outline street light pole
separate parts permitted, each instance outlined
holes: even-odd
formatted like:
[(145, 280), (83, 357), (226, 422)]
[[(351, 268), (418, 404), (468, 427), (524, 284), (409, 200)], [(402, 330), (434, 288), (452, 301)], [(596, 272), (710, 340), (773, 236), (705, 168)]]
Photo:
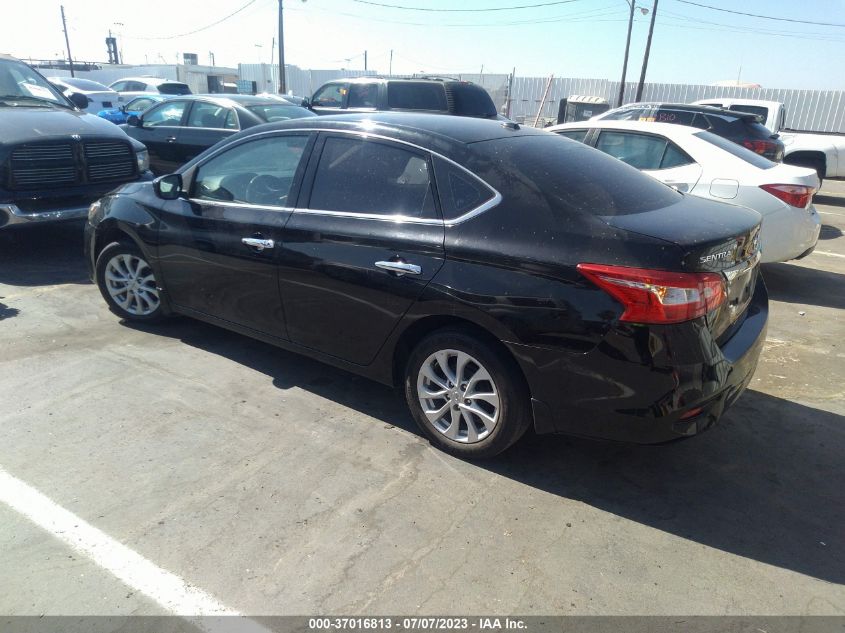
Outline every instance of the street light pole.
[(286, 87), (284, 48), (284, 37), (283, 14), (283, 0), (278, 0), (278, 28), (279, 32), (278, 36), (279, 42), (279, 93), (284, 94), (287, 92)]
[(630, 7), (630, 12), (628, 26), (622, 73), (616, 107), (620, 107), (623, 101), (625, 88), (627, 65), (628, 62), (633, 20), (635, 7), (635, 0), (626, 0)]
[(654, 0), (648, 36), (640, 78), (636, 94), (636, 101), (639, 102), (642, 96), (648, 63), (657, 10), (658, 2), (660, 0)]
[(66, 42), (66, 46), (68, 54), (68, 58), (70, 66), (70, 72), (72, 77), (75, 77), (72, 56), (69, 43), (69, 39), (67, 31), (64, 9), (63, 5), (60, 7), (63, 26), (64, 35)]

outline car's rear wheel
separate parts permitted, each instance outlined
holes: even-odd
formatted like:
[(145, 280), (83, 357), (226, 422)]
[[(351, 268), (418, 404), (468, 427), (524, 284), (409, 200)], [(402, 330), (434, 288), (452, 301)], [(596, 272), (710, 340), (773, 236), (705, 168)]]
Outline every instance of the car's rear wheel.
[(163, 317), (163, 309), (157, 283), (154, 272), (142, 253), (135, 245), (125, 242), (115, 242), (106, 246), (99, 255), (96, 262), (96, 280), (102, 295), (112, 311), (121, 318), (137, 321), (154, 321)]
[(407, 403), (417, 423), (432, 443), (447, 452), (461, 457), (482, 458), (498, 454), (516, 442), (526, 431), (531, 421), (529, 398), (523, 378), (511, 359), (492, 346), (469, 333), (456, 329), (437, 331), (421, 341), (411, 353), (406, 369), (405, 392)]

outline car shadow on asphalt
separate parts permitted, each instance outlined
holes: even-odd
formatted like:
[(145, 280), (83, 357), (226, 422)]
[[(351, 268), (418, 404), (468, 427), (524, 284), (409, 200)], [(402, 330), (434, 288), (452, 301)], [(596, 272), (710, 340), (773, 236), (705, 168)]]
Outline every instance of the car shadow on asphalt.
[(816, 269), (801, 265), (786, 263), (772, 263), (763, 265), (762, 269), (765, 282), (771, 300), (780, 301), (795, 304), (813, 305), (841, 309), (845, 308), (845, 274)]
[[(845, 417), (749, 389), (713, 430), (687, 441), (657, 446), (626, 445), (559, 436), (536, 436), (531, 432), (505, 453), (493, 459), (475, 463), (478, 467), (563, 498), (579, 501), (624, 518), (723, 551), (832, 582), (845, 583), (844, 507), (841, 487), (845, 481)], [(402, 400), (395, 390), (320, 363), (190, 319), (176, 319), (161, 326), (124, 325), (162, 336), (177, 338), (189, 345), (226, 358), (267, 375), (281, 391), (296, 387), (364, 414), (389, 427), (420, 435)]]
[(67, 284), (83, 284), (90, 283), (88, 277), (83, 254), (83, 233), (84, 223), (75, 221), (58, 224), (33, 227), (25, 227), (0, 230), (0, 284), (15, 286), (37, 286)]
[(813, 198), (813, 205), (827, 205), (839, 207), (845, 207), (845, 196), (841, 196), (820, 194), (816, 194)]
[(842, 236), (843, 232), (837, 227), (831, 225), (823, 224), (820, 229), (819, 240), (830, 240), (838, 238)]

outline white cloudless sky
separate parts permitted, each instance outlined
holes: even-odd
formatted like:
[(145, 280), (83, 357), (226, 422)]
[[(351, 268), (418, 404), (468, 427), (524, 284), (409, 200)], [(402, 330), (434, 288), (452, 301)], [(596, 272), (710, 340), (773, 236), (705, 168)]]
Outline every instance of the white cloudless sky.
[[(495, 11), (421, 11), (377, 6), (353, 0), (284, 0), (286, 62), (305, 68), (363, 68), (366, 49), (369, 68), (387, 74), (393, 50), (393, 73), (468, 73), (508, 73), (515, 67), (518, 75), (619, 79), (629, 10), (626, 0), (571, 0), (547, 6)], [(787, 19), (829, 23), (822, 25), (738, 15), (706, 8), (680, 0), (660, 0), (647, 80), (680, 83), (707, 83), (738, 78), (772, 88), (845, 89), (845, 0), (694, 0), (698, 4)], [(175, 63), (186, 52), (197, 53), (200, 63), (208, 64), (212, 52), (218, 65), (277, 61), (273, 40), (277, 35), (277, 0), (123, 0), (63, 0), (74, 60), (106, 61), (105, 38), (110, 30), (117, 35), (126, 63)], [(58, 0), (0, 0), (0, 51), (25, 59), (53, 59), (66, 57)], [(372, 0), (387, 4), (426, 9), (489, 9), (542, 3), (554, 0)], [(638, 79), (650, 16), (636, 12), (628, 80)], [(651, 8), (654, 0), (636, 0), (638, 7)], [(213, 27), (205, 27), (245, 7)]]

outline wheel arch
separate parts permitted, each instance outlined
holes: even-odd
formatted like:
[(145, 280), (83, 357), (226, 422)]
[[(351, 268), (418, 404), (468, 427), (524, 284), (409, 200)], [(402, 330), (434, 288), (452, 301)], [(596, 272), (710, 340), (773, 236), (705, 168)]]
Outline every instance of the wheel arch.
[(827, 171), (828, 157), (824, 151), (818, 150), (798, 150), (784, 155), (784, 164), (803, 166), (812, 168), (821, 169), (820, 178), (825, 178)]

